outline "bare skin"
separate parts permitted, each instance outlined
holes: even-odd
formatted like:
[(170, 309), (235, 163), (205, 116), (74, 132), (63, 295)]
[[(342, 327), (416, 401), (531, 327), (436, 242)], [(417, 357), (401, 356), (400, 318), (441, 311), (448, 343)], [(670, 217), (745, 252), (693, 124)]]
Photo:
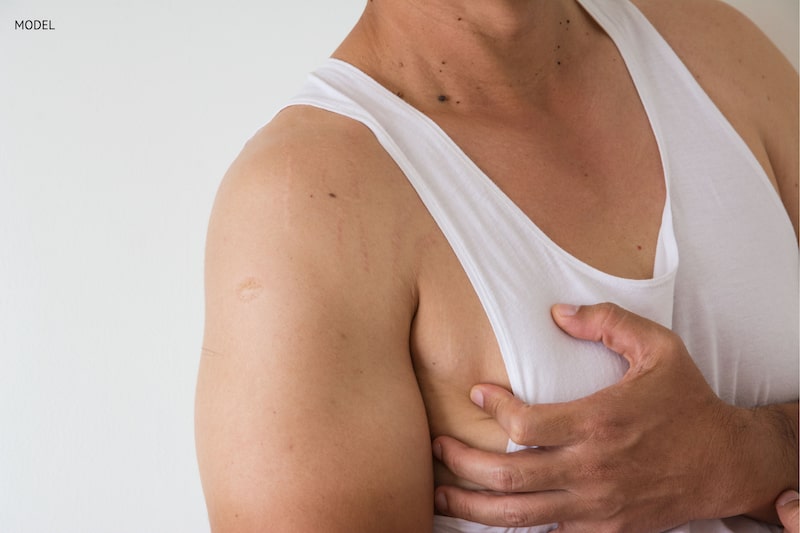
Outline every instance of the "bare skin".
[[(509, 434), (495, 419), (468, 399), (474, 383), (509, 384), (490, 325), (452, 250), (400, 171), (364, 127), (319, 109), (296, 107), (285, 110), (251, 140), (226, 176), (215, 204), (208, 235), (206, 328), (197, 399), (198, 454), (213, 531), (231, 532), (263, 529), (301, 531), (430, 531), (434, 499), (430, 437), (448, 435), (479, 450), (504, 451)], [(651, 278), (665, 189), (657, 148), (644, 111), (613, 43), (573, 1), (374, 1), (334, 55), (359, 67), (435, 120), (526, 214), (562, 248), (596, 268), (623, 278)], [(751, 26), (715, 2), (693, 0), (680, 10), (674, 2), (643, 0), (637, 3), (667, 38), (746, 141), (776, 186), (797, 230), (797, 78)], [(697, 47), (696, 20), (717, 20)], [(750, 497), (738, 512), (757, 512), (765, 504)], [(754, 35), (758, 46), (738, 46), (743, 33)], [(759, 75), (776, 80), (765, 96)], [(456, 482), (439, 468), (436, 482)], [(774, 454), (797, 444), (776, 442)], [(769, 504), (786, 484), (779, 480)]]

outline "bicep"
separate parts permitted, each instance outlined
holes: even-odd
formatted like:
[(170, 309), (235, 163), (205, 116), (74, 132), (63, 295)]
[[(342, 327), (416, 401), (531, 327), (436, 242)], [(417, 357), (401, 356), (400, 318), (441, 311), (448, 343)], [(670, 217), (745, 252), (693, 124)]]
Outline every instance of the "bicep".
[(232, 352), (203, 356), (198, 386), (197, 415), (198, 452), (213, 531), (262, 531), (267, 524), (276, 531), (424, 531), (432, 513), (430, 447), (425, 417), (411, 373), (401, 368), (396, 375), (388, 375), (388, 369), (360, 368), (344, 362), (352, 353), (331, 349), (300, 347), (293, 343), (277, 342), (272, 346), (254, 351), (255, 356)]
[[(336, 251), (325, 249), (324, 226), (289, 229), (268, 214), (273, 205), (266, 199), (267, 209), (242, 207), (241, 202), (259, 202), (257, 193), (226, 198), (223, 191), (209, 229), (207, 264), (207, 305), (205, 337), (197, 388), (196, 421), (198, 458), (213, 531), (426, 531), (432, 519), (432, 468), (427, 420), (408, 351), (408, 338), (387, 305), (383, 287), (375, 287), (351, 265), (329, 264)], [(303, 235), (316, 242), (307, 247)], [(337, 263), (347, 262), (347, 252)]]

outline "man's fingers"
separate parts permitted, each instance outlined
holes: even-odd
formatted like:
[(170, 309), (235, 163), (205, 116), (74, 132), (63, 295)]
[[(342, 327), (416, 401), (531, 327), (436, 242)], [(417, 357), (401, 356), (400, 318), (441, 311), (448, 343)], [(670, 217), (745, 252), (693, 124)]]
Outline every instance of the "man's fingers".
[(558, 450), (549, 451), (533, 449), (528, 449), (512, 453), (494, 453), (472, 448), (453, 438), (443, 436), (436, 439), (433, 444), (434, 455), (456, 476), (490, 490), (505, 493), (519, 493), (543, 491), (561, 488), (569, 484), (569, 476), (575, 467), (562, 459), (562, 453)]
[(470, 395), (471, 399), (500, 424), (513, 442), (525, 446), (565, 446), (577, 442), (583, 438), (583, 423), (587, 418), (587, 412), (581, 400), (565, 403), (530, 405), (524, 403), (504, 388), (493, 385), (481, 384), (472, 388)]
[(671, 331), (654, 322), (609, 303), (576, 307), (559, 304), (552, 307), (552, 316), (559, 327), (568, 334), (579, 339), (601, 342), (608, 348), (626, 358), (632, 367), (642, 362), (644, 357), (654, 353), (669, 353), (665, 346), (674, 342), (676, 338)]
[(786, 491), (780, 496), (776, 502), (776, 509), (780, 519), (787, 533), (800, 533), (800, 496), (797, 491)]
[(498, 494), (463, 490), (455, 487), (443, 486), (436, 489), (435, 501), (437, 510), (443, 514), (492, 526), (511, 527), (522, 527), (549, 524), (559, 520), (570, 520), (575, 506), (569, 504), (569, 493), (562, 491), (545, 492), (522, 494)]

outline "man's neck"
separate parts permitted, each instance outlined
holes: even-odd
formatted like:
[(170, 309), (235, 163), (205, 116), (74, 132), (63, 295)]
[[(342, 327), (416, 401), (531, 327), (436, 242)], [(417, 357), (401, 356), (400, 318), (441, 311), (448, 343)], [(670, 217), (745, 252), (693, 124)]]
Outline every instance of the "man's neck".
[(447, 103), (460, 105), (462, 110), (518, 108), (521, 101), (536, 96), (541, 102), (541, 96), (578, 61), (591, 38), (598, 30), (576, 2), (568, 0), (374, 0), (369, 3), (359, 23), (335, 55), (365, 69), (386, 86), (419, 107)]

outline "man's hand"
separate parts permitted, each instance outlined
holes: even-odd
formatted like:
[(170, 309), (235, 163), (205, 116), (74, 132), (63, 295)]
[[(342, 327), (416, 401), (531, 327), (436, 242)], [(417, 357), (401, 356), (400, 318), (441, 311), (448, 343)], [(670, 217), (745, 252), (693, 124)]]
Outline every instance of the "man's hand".
[(473, 388), (471, 397), (501, 424), (515, 443), (538, 447), (511, 454), (490, 453), (470, 448), (450, 437), (440, 437), (434, 441), (434, 454), (456, 475), (490, 490), (472, 491), (443, 485), (436, 491), (439, 512), (492, 525), (519, 526), (559, 523), (561, 532), (662, 531), (694, 519), (724, 517), (770, 509), (763, 517), (776, 520), (773, 502), (778, 493), (796, 483), (796, 425), (793, 439), (784, 414), (736, 408), (720, 400), (709, 387), (678, 336), (661, 326), (611, 304), (580, 307), (554, 306), (553, 318), (564, 331), (576, 338), (600, 342), (627, 359), (630, 366), (620, 383), (577, 401), (559, 404), (525, 405), (499, 386), (480, 385)]

